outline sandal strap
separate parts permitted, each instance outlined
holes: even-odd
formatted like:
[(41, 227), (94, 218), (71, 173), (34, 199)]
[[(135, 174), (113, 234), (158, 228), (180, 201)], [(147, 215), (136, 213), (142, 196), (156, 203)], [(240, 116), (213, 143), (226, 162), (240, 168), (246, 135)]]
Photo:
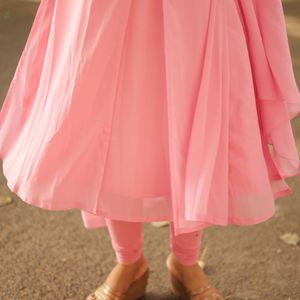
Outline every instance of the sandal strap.
[(188, 290), (187, 291), (187, 292), (190, 297), (193, 296), (201, 294), (205, 291), (213, 287), (212, 286), (211, 284), (207, 284), (209, 285), (199, 287), (194, 289)]
[[(92, 294), (90, 294), (86, 300), (124, 300), (126, 296), (127, 292), (119, 292), (115, 291), (105, 280)], [(145, 272), (143, 276), (141, 278), (149, 275), (149, 267)]]
[(106, 296), (109, 296), (110, 299), (115, 300), (120, 300), (124, 299), (124, 293), (117, 292), (113, 290), (107, 282), (104, 282), (94, 293), (96, 297), (97, 300), (104, 300)]

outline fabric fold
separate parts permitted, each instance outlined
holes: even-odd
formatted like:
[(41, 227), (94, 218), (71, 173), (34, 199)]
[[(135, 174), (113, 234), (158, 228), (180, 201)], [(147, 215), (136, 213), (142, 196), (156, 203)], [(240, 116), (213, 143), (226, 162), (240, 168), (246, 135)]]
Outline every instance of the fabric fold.
[(281, 1), (239, 0), (190, 0), (188, 4), (181, 0), (140, 1), (136, 0), (83, 1), (75, 7), (73, 1), (44, 0), (40, 2), (30, 33), (0, 113), (0, 155), (8, 187), (29, 204), (51, 210), (79, 209), (85, 228), (106, 227), (105, 217), (140, 222), (165, 220), (174, 222), (175, 235), (193, 231), (213, 225), (253, 225), (270, 219), (275, 212), (274, 200), (293, 192), (284, 179), (300, 174), (300, 162), (290, 120), (300, 114), (300, 94), (294, 77)]
[(284, 179), (299, 174), (300, 171), (299, 158), (294, 136), (290, 121), (300, 113), (300, 94), (294, 76), (285, 23), (284, 13), (281, 1), (256, 1), (237, 0), (239, 10), (240, 9), (242, 22), (245, 29), (245, 34), (250, 57), (259, 115), (263, 142), (272, 146), (265, 153), (269, 168), (271, 179)]
[[(34, 104), (34, 96), (36, 95), (39, 83), (39, 78), (41, 75), (44, 63), (45, 54), (47, 50), (48, 41), (54, 9), (54, 1), (49, 1), (39, 6), (28, 37), (20, 57), (18, 64), (6, 95), (6, 98), (2, 106), (0, 114), (1, 121), (0, 126), (1, 132), (0, 139), (2, 156), (7, 156), (10, 150), (17, 141), (19, 136), (23, 129), (29, 117)], [(23, 75), (22, 80), (20, 80), (19, 75), (22, 71)], [(10, 118), (13, 114), (14, 118)]]

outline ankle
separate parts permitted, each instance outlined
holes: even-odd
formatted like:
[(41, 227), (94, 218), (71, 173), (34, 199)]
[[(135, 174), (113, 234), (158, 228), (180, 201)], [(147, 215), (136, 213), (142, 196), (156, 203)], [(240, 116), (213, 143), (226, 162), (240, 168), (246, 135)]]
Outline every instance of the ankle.
[(169, 261), (175, 266), (179, 268), (183, 268), (187, 269), (190, 268), (194, 268), (197, 264), (198, 266), (198, 262), (197, 260), (191, 263), (191, 262), (184, 263), (182, 262), (181, 261), (172, 251), (169, 255)]
[(146, 260), (143, 254), (141, 254), (139, 258), (134, 260), (129, 261), (124, 259), (117, 259), (117, 263), (124, 268), (136, 268), (138, 267)]
[(194, 276), (195, 272), (197, 272), (200, 267), (197, 261), (195, 264), (186, 265), (181, 263), (174, 253), (171, 252), (168, 257), (167, 260), (167, 266), (170, 271), (173, 272), (174, 275), (180, 278), (185, 278), (189, 279)]
[(123, 271), (134, 276), (138, 276), (144, 273), (144, 272), (148, 267), (148, 263), (144, 255), (142, 254), (139, 259), (133, 262), (118, 262), (117, 266)]
[(148, 261), (147, 260), (143, 254), (142, 254), (140, 258), (136, 263), (137, 265), (137, 269), (134, 279), (136, 279), (140, 277), (149, 267)]

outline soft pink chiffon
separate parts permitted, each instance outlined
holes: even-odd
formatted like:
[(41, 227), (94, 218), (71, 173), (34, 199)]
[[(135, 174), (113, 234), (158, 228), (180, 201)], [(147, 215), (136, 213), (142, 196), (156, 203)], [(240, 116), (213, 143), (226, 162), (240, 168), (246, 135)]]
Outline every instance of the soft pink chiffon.
[(289, 48), (281, 0), (189, 0), (172, 0), (146, 1), (128, 0), (78, 1), (75, 6), (73, 0), (43, 0), (40, 4), (27, 41), (3, 105), (0, 116), (0, 154), (8, 187), (27, 203), (50, 210), (80, 209), (85, 228), (106, 227), (105, 217), (130, 221), (145, 221), (173, 220), (176, 235), (214, 225), (249, 225), (263, 222), (275, 214), (274, 200), (292, 192), (284, 179), (300, 173), (300, 163), (290, 120), (300, 113), (300, 95), (295, 81)]

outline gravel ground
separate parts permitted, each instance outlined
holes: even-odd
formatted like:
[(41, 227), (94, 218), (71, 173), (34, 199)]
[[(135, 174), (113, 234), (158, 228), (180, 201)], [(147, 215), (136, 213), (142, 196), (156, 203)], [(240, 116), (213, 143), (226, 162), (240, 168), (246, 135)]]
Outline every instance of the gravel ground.
[[(12, 203), (0, 206), (0, 299), (29, 300), (41, 299), (45, 300), (68, 299), (80, 300), (101, 283), (115, 263), (115, 257), (106, 228), (91, 230), (87, 230), (83, 226), (79, 210), (57, 211), (48, 211), (26, 204), (7, 189), (5, 177), (0, 173), (0, 202), (5, 200), (5, 196), (11, 197)], [(205, 270), (207, 275), (215, 285), (229, 300), (300, 300), (300, 243), (290, 244), (279, 237), (287, 233), (300, 235), (300, 176), (288, 179), (288, 183), (294, 191), (292, 195), (276, 200), (277, 212), (273, 217), (263, 223), (251, 226), (213, 226), (206, 229), (203, 234), (201, 251), (200, 255), (205, 253)], [(28, 34), (37, 8), (37, 1), (28, 1), (0, 0), (0, 99), (3, 100)], [(144, 223), (144, 252), (149, 260), (151, 271), (147, 293), (147, 299), (175, 299), (168, 289), (169, 279), (165, 264), (165, 259), (169, 252), (168, 226), (156, 227), (151, 223)], [(295, 72), (298, 82), (300, 78), (300, 1), (296, 0), (283, 1)], [(300, 150), (300, 120), (296, 117), (292, 122), (297, 143)]]

